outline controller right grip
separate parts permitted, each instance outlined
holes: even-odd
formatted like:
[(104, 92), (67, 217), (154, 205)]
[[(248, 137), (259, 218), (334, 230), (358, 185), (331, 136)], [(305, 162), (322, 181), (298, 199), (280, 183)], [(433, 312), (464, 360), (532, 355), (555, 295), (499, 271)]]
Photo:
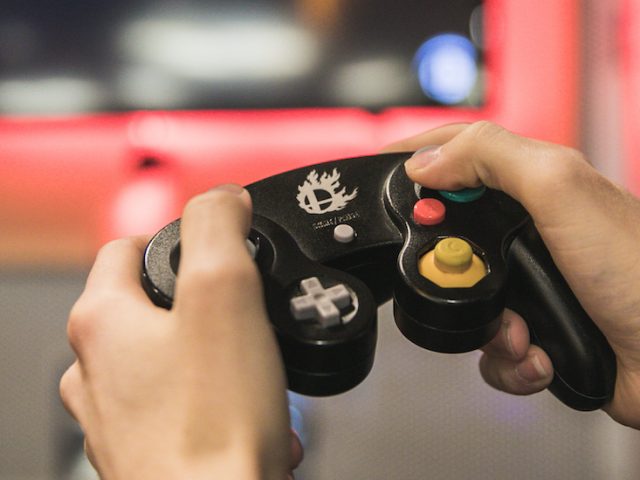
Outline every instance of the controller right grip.
[(553, 261), (549, 252), (530, 220), (511, 244), (507, 258), (510, 282), (507, 306), (521, 315), (529, 326), (531, 342), (539, 346), (550, 356), (554, 369), (554, 377), (549, 389), (557, 398), (570, 407), (582, 411), (591, 411), (602, 407), (613, 398), (616, 376), (616, 357), (607, 340), (582, 307)]

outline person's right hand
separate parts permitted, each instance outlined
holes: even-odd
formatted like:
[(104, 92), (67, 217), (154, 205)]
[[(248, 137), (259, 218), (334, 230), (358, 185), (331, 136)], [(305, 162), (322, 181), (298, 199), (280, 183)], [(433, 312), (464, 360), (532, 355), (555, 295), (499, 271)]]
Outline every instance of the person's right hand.
[[(384, 151), (413, 151), (429, 145), (440, 145), (438, 149), (425, 150), (413, 156), (405, 166), (408, 175), (416, 182), (433, 189), (455, 190), (483, 185), (501, 190), (522, 203), (531, 215), (555, 262), (584, 308), (608, 339), (617, 357), (617, 374), (614, 399), (605, 409), (617, 422), (640, 429), (640, 201), (605, 178), (586, 162), (582, 154), (576, 150), (519, 136), (489, 122), (444, 126), (388, 146)], [(504, 311), (502, 329), (484, 351), (479, 367), (487, 383), (501, 390), (517, 394), (530, 394), (546, 388), (552, 379), (553, 367), (549, 358), (543, 350), (529, 343), (529, 331), (523, 319), (513, 312)]]

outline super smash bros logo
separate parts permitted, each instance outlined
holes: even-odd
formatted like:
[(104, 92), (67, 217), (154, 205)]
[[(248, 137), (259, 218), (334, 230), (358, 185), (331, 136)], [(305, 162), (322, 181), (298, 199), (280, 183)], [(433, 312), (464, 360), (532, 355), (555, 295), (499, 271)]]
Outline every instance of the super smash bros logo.
[(296, 198), (298, 202), (299, 207), (311, 214), (322, 214), (341, 210), (346, 207), (348, 203), (356, 197), (359, 189), (355, 188), (348, 194), (345, 186), (341, 188), (339, 180), (341, 174), (334, 168), (331, 174), (324, 172), (319, 176), (316, 170), (312, 170), (308, 175), (304, 183), (298, 186), (298, 193)]

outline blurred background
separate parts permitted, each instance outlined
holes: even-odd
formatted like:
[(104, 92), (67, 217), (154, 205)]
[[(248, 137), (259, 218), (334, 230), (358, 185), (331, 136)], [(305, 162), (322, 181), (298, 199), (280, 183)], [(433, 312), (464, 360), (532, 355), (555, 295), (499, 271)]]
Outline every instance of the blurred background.
[[(0, 480), (96, 479), (83, 456), (81, 433), (62, 408), (57, 393), (58, 378), (74, 358), (66, 344), (65, 328), (67, 313), (80, 292), (97, 248), (108, 239), (135, 233), (152, 233), (179, 215), (184, 202), (194, 194), (222, 182), (248, 183), (287, 169), (342, 157), (374, 153), (387, 143), (447, 122), (491, 119), (519, 133), (581, 148), (601, 172), (639, 194), (640, 182), (640, 0), (400, 0), (391, 4), (383, 0), (110, 0), (3, 0), (0, 6), (0, 410)], [(318, 399), (291, 394), (292, 419), (307, 448), (297, 479), (382, 479), (523, 478), (635, 479), (640, 477), (640, 433), (619, 426), (601, 412), (581, 413), (568, 409), (547, 392), (523, 399), (501, 394), (484, 385), (477, 371), (478, 354), (442, 355), (420, 349), (403, 338), (394, 325), (389, 304), (381, 307), (379, 342), (374, 370), (360, 386), (340, 396)]]

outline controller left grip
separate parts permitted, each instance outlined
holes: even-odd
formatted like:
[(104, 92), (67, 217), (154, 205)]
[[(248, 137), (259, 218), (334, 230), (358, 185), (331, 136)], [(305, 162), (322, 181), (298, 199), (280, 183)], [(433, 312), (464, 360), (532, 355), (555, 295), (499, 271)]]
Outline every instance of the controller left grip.
[(539, 346), (550, 356), (554, 369), (554, 377), (549, 389), (557, 398), (570, 407), (582, 411), (594, 410), (602, 407), (613, 398), (616, 376), (616, 357), (607, 340), (582, 307), (553, 261), (551, 256), (539, 235), (530, 221), (514, 240), (510, 247), (507, 260), (511, 282), (506, 305), (521, 315), (529, 326), (531, 342)]

